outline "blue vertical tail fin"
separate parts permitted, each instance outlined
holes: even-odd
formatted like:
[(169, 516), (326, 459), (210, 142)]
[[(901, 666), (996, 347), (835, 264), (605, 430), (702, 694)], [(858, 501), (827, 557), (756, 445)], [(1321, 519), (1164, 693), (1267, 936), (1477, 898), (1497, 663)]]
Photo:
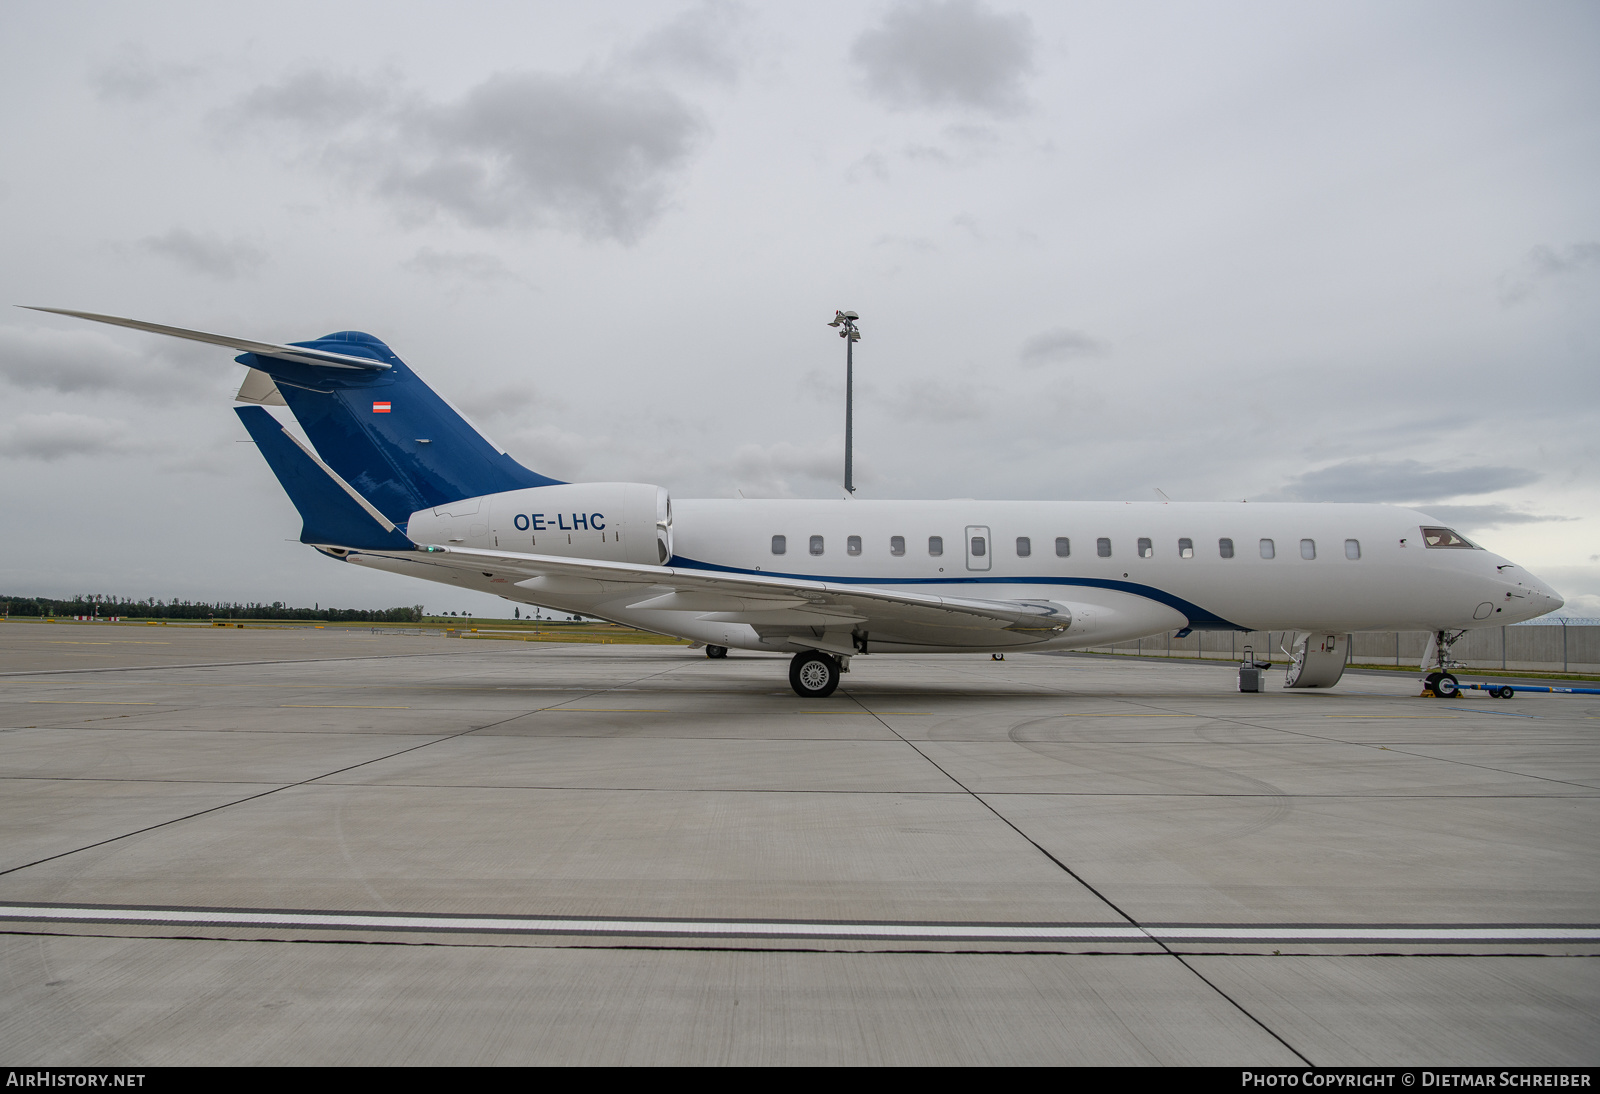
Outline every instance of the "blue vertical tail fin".
[(386, 367), (379, 369), (346, 368), (300, 362), (254, 352), (242, 353), (236, 361), (267, 373), (323, 460), (388, 518), (402, 527), (412, 512), (469, 497), (560, 482), (527, 469), (495, 446), (426, 384), (378, 338), (359, 332), (341, 332), (292, 346), (371, 360)]

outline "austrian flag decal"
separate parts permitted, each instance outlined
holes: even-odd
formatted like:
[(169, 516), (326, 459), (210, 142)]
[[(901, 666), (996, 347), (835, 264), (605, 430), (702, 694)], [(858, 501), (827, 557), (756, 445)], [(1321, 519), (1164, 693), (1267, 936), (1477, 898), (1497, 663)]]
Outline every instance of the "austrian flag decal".
[(372, 405), (372, 409), (373, 413), (381, 413), (386, 414), (391, 412), (391, 403), (388, 401), (375, 401)]

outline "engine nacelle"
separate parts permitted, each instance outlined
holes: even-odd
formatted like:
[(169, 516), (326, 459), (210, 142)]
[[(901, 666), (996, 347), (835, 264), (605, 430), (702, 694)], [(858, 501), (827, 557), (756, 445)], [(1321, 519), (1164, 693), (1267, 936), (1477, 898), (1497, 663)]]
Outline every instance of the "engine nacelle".
[(671, 500), (666, 489), (648, 484), (611, 482), (567, 484), (524, 489), (465, 499), (412, 514), (404, 531), (415, 543), (462, 546), (663, 566), (673, 554)]

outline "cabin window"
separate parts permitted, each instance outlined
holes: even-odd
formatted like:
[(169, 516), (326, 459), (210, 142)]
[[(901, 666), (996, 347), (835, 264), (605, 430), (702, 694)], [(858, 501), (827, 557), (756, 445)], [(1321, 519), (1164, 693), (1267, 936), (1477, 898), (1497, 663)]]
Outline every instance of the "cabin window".
[(1016, 542), (1016, 552), (1018, 557), (1029, 557), (1031, 554), (1031, 541), (1029, 537), (1017, 537)]
[(812, 556), (821, 556), (824, 552), (824, 537), (820, 535), (812, 535), (809, 540), (809, 551)]
[(1097, 557), (1108, 558), (1112, 556), (1111, 539), (1102, 537), (1097, 539)]
[(928, 540), (928, 552), (930, 556), (942, 556), (943, 550), (943, 540), (941, 536), (930, 536)]
[(1152, 540), (1148, 538), (1139, 538), (1137, 541), (1137, 553), (1139, 558), (1152, 558), (1154, 553)]
[(1221, 558), (1234, 558), (1234, 541), (1230, 538), (1220, 538), (1218, 542), (1219, 554)]
[(1433, 548), (1476, 549), (1474, 545), (1450, 529), (1441, 527), (1424, 527), (1421, 529), (1426, 547)]
[(847, 539), (847, 554), (854, 556), (862, 554), (862, 541), (860, 536), (849, 536)]
[(771, 550), (774, 555), (782, 555), (786, 553), (786, 536), (782, 535), (773, 535), (771, 542)]
[(982, 557), (986, 555), (987, 546), (985, 537), (981, 536), (973, 536), (970, 540), (970, 546), (972, 557)]
[(1271, 559), (1275, 557), (1275, 547), (1273, 539), (1260, 539), (1260, 556), (1264, 559)]
[(892, 536), (890, 539), (890, 545), (891, 555), (896, 556), (904, 556), (906, 549), (904, 536)]
[(1316, 549), (1314, 539), (1305, 538), (1300, 541), (1300, 553), (1302, 558), (1306, 560), (1314, 560), (1316, 557)]
[(1194, 557), (1194, 549), (1192, 539), (1180, 538), (1178, 542), (1178, 547), (1180, 558), (1188, 559)]
[(1347, 539), (1344, 545), (1346, 558), (1350, 560), (1359, 560), (1361, 556), (1360, 542), (1356, 539)]
[(1055, 552), (1058, 557), (1070, 557), (1070, 539), (1067, 537), (1056, 537), (1055, 542)]

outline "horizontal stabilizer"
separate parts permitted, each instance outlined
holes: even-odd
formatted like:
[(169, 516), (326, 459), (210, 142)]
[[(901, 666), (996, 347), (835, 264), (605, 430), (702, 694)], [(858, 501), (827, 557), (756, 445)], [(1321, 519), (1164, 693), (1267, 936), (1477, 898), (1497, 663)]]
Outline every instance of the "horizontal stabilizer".
[(373, 550), (410, 550), (414, 544), (366, 500), (303, 445), (261, 406), (235, 407), (236, 412), (304, 520), (300, 541), (313, 544)]
[(226, 347), (245, 352), (310, 365), (381, 372), (391, 368), (389, 364), (378, 360), (319, 349), (272, 343), (157, 324), (139, 320), (87, 312), (36, 306), (21, 306), (31, 310), (74, 317), (128, 328)]

